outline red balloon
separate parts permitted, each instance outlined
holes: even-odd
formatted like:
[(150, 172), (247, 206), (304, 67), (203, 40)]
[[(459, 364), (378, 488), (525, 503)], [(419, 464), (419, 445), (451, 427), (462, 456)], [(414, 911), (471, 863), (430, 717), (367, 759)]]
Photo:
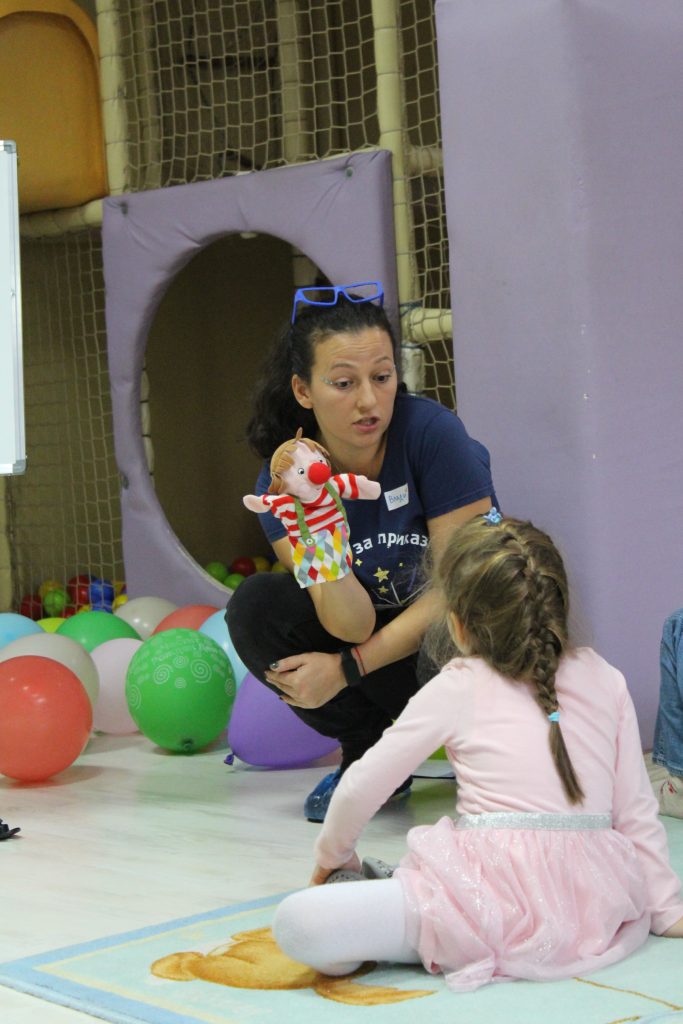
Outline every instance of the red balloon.
[(197, 604), (185, 606), (175, 610), (165, 617), (153, 630), (152, 635), (171, 629), (184, 628), (197, 630), (210, 616), (220, 609), (214, 606)]
[(85, 690), (75, 673), (59, 662), (44, 657), (25, 655), (0, 663), (0, 773), (13, 779), (30, 782), (45, 780), (70, 766), (82, 752), (88, 740), (92, 726), (92, 707)]
[(253, 574), (257, 571), (255, 561), (250, 557), (244, 555), (233, 560), (230, 566), (230, 573), (237, 573), (245, 577)]

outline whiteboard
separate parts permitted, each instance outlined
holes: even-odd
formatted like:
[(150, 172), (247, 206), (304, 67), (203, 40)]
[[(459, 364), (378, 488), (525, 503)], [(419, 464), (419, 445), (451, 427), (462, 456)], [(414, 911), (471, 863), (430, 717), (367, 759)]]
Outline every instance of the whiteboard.
[(15, 142), (0, 140), (0, 475), (24, 473), (26, 466), (21, 313), (18, 198), (17, 183), (17, 155)]

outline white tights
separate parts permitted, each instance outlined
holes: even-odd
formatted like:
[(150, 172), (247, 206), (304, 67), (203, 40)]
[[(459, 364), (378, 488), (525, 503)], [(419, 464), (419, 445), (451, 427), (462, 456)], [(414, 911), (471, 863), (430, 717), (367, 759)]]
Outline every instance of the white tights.
[(406, 939), (406, 910), (402, 886), (397, 879), (337, 883), (309, 888), (286, 897), (277, 909), (273, 923), (273, 933), (281, 949), (292, 959), (329, 975), (343, 975), (351, 972), (368, 960), (399, 963), (420, 963), (419, 955)]

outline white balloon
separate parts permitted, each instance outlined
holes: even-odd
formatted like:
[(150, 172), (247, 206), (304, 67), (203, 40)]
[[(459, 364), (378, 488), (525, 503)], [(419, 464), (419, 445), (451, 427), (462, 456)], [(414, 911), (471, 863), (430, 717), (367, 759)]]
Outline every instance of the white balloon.
[(165, 617), (177, 609), (177, 605), (161, 597), (144, 596), (127, 600), (115, 610), (114, 614), (137, 630), (140, 636), (144, 640), (149, 638), (156, 627)]
[(94, 709), (98, 699), (99, 687), (99, 679), (97, 669), (91, 655), (87, 652), (83, 646), (71, 638), (54, 633), (47, 633), (41, 630), (39, 634), (33, 634), (21, 637), (8, 644), (0, 650), (0, 661), (5, 661), (11, 658), (28, 655), (44, 657), (59, 662), (74, 672), (81, 682)]
[(130, 638), (117, 638), (98, 645), (93, 651), (91, 656), (98, 671), (100, 682), (100, 693), (93, 719), (93, 728), (102, 732), (114, 735), (125, 735), (138, 731), (138, 727), (129, 713), (125, 690), (125, 681), (127, 669), (133, 656), (144, 641)]

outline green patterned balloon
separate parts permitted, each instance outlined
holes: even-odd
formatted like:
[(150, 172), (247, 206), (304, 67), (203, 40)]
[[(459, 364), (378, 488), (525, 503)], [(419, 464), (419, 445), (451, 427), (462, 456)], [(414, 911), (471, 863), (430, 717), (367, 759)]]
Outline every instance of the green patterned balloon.
[(126, 696), (130, 713), (141, 732), (160, 747), (172, 751), (191, 753), (205, 747), (220, 735), (227, 725), (234, 700), (236, 688), (233, 670), (225, 653), (216, 642), (195, 630), (176, 628), (153, 635), (144, 642), (131, 659), (126, 676)]

